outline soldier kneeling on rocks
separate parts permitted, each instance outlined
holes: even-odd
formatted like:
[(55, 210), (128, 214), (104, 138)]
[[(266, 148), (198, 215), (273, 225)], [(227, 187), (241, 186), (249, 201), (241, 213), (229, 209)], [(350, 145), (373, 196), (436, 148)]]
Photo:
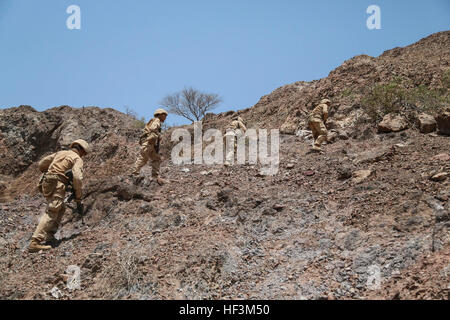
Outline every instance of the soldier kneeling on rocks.
[(50, 250), (52, 247), (46, 244), (56, 241), (54, 236), (57, 231), (63, 215), (65, 211), (65, 194), (69, 179), (66, 175), (67, 171), (72, 170), (73, 176), (73, 187), (75, 195), (75, 201), (81, 204), (82, 194), (83, 164), (82, 157), (89, 153), (89, 144), (85, 141), (81, 139), (73, 142), (70, 146), (70, 150), (61, 151), (50, 155), (41, 160), (39, 164), (39, 169), (44, 175), (38, 187), (46, 199), (47, 203), (46, 212), (41, 218), (32, 238), (29, 248), (29, 252), (38, 252), (42, 250)]

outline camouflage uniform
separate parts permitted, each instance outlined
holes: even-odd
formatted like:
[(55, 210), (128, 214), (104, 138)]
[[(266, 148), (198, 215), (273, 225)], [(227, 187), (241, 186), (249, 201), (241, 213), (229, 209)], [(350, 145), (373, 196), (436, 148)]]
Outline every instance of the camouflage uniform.
[[(244, 123), (244, 121), (241, 117), (237, 117), (231, 122), (227, 128), (227, 131), (225, 135), (225, 142), (224, 142), (227, 148), (226, 153), (226, 160), (224, 165), (227, 166), (232, 165), (230, 164), (234, 162), (234, 154), (236, 153), (237, 147), (237, 140), (241, 135), (247, 131), (247, 129)], [(233, 140), (234, 141), (233, 145), (229, 145), (225, 143), (227, 139)]]
[[(64, 201), (65, 197), (66, 187), (69, 181), (65, 173), (72, 169), (73, 177), (73, 185), (76, 201), (81, 201), (82, 197), (83, 161), (78, 150), (74, 148), (67, 151), (61, 151), (50, 155), (41, 160), (39, 164), (39, 170), (44, 173), (40, 189), (47, 201), (47, 206), (45, 214), (41, 217), (38, 225), (32, 237), (30, 248), (31, 253), (40, 249), (51, 249), (48, 247), (42, 247), (41, 244), (53, 240), (61, 221), (63, 215), (65, 211), (65, 206)], [(71, 145), (71, 149), (76, 144), (82, 145), (86, 153), (89, 152), (87, 143), (82, 140), (77, 140)]]
[(139, 175), (141, 168), (151, 159), (152, 173), (152, 177), (157, 178), (159, 174), (161, 162), (161, 158), (159, 154), (159, 146), (161, 139), (161, 121), (156, 116), (163, 113), (168, 114), (164, 110), (158, 109), (155, 113), (155, 118), (151, 119), (148, 123), (143, 130), (143, 134), (140, 140), (141, 149), (133, 169), (133, 175)]
[(314, 139), (313, 149), (317, 150), (321, 150), (321, 144), (327, 141), (328, 132), (325, 124), (328, 118), (328, 108), (332, 101), (325, 99), (311, 112), (308, 118), (308, 124), (312, 131)]

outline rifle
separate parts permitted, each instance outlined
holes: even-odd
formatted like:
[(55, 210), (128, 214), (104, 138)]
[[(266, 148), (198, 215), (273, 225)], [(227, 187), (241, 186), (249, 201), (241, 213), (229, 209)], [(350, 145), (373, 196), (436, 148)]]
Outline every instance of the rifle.
[[(75, 191), (73, 187), (73, 174), (72, 170), (68, 170), (65, 174), (68, 179), (68, 184), (66, 188), (66, 191), (70, 193), (69, 194), (65, 199), (65, 203), (69, 204), (70, 203), (75, 199)], [(84, 207), (82, 203), (80, 202), (76, 202), (77, 206), (76, 211), (81, 217), (82, 223), (84, 226), (84, 218), (83, 220), (84, 214)]]
[(159, 133), (157, 143), (156, 142), (155, 149), (156, 153), (159, 153), (160, 149), (161, 137), (162, 128), (161, 127), (158, 129)]

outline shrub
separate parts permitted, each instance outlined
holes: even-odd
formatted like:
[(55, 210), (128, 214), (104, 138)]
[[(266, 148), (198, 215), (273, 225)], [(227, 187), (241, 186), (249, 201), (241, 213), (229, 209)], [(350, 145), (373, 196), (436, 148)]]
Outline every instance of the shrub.
[(411, 87), (411, 84), (398, 77), (385, 84), (381, 84), (375, 85), (361, 102), (365, 111), (370, 118), (372, 122), (378, 123), (386, 114), (393, 113), (401, 114), (407, 118), (410, 123), (415, 123), (418, 113), (424, 112), (430, 114), (435, 114), (445, 107), (449, 105), (449, 100), (448, 89), (444, 88), (432, 88), (422, 85), (415, 87)]
[(354, 97), (354, 93), (353, 93), (352, 89), (348, 88), (346, 89), (345, 89), (341, 92), (341, 96), (344, 98), (349, 97), (353, 98)]
[(438, 89), (431, 89), (424, 85), (419, 85), (421, 86), (415, 88), (410, 92), (409, 97), (410, 101), (422, 112), (426, 112), (432, 114), (438, 112), (446, 103), (446, 99), (448, 103), (448, 98), (446, 98), (444, 90)]
[(393, 113), (399, 113), (406, 104), (407, 103), (406, 92), (399, 79), (395, 79), (386, 84), (380, 84), (373, 87), (368, 95), (362, 100), (362, 104), (366, 112), (373, 122), (379, 122), (386, 114)]
[(442, 80), (443, 88), (446, 89), (450, 89), (450, 69), (448, 70), (447, 70), (443, 73)]

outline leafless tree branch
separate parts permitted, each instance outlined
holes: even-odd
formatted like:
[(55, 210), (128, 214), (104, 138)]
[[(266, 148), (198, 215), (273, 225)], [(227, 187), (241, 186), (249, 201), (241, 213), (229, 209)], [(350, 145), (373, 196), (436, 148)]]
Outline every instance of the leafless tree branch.
[(169, 112), (183, 117), (193, 122), (199, 121), (210, 111), (217, 107), (223, 100), (216, 94), (211, 94), (203, 93), (191, 87), (188, 88), (185, 88), (180, 92), (168, 95), (160, 102), (161, 105), (167, 108)]

